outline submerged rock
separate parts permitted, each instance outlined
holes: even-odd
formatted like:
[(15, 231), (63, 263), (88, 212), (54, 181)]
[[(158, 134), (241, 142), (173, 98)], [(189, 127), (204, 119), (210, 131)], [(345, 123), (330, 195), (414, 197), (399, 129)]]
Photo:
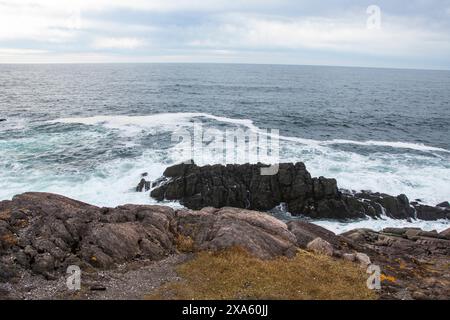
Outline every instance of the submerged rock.
[(201, 167), (194, 164), (179, 164), (167, 168), (160, 183), (155, 184), (155, 188), (151, 192), (151, 196), (158, 200), (178, 200), (185, 206), (191, 209), (198, 210), (205, 207), (212, 207), (219, 208), (228, 206), (256, 210), (270, 210), (284, 202), (288, 211), (294, 215), (305, 215), (313, 218), (346, 219), (362, 218), (368, 216), (375, 218), (385, 215), (397, 219), (411, 219), (416, 217), (427, 220), (450, 218), (450, 209), (445, 209), (420, 205), (412, 206), (405, 195), (394, 196), (366, 191), (358, 193), (343, 192), (338, 189), (336, 180), (323, 177), (313, 178), (302, 162), (297, 163), (280, 163), (278, 172), (272, 176), (261, 175), (261, 169), (268, 166), (261, 164), (225, 165), (209, 165)]
[(149, 181), (147, 181), (143, 178), (142, 178), (139, 183), (136, 187), (136, 192), (141, 192), (150, 190), (151, 186), (151, 182)]

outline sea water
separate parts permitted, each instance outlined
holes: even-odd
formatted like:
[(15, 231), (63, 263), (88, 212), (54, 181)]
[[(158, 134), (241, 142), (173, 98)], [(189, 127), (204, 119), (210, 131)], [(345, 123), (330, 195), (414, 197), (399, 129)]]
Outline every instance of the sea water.
[[(313, 176), (336, 177), (339, 187), (351, 190), (371, 190), (396, 195), (404, 192), (410, 199), (433, 205), (450, 199), (450, 71), (438, 71), (296, 66), (203, 64), (68, 64), (64, 65), (0, 65), (0, 118), (8, 119), (0, 124), (0, 200), (10, 199), (16, 194), (28, 191), (54, 192), (100, 206), (114, 206), (126, 203), (154, 204), (148, 193), (135, 193), (135, 187), (142, 173), (148, 173), (148, 179), (157, 179), (168, 165), (185, 160), (176, 151), (173, 133), (184, 128), (190, 130), (194, 123), (201, 123), (203, 127), (221, 130), (240, 129), (253, 132), (279, 131), (280, 162), (303, 161)], [(422, 221), (407, 222), (385, 218), (381, 220), (365, 219), (349, 223), (333, 221), (317, 221), (338, 233), (356, 227), (413, 226), (441, 230), (450, 226), (447, 221), (426, 222)], [(224, 163), (212, 155), (205, 155), (201, 164)], [(178, 202), (168, 202), (171, 206), (180, 207)]]

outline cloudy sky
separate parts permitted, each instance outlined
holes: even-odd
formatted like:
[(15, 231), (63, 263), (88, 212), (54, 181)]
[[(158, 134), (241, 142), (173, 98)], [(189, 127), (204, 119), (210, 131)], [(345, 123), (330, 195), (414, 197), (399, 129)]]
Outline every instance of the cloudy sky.
[(73, 62), (199, 62), (302, 64), (443, 69), (450, 69), (450, 0), (327, 0), (97, 0), (0, 0), (0, 63)]

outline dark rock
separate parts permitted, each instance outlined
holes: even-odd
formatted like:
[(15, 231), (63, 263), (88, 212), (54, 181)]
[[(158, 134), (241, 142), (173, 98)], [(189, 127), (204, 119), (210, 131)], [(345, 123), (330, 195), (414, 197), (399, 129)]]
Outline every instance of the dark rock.
[(45, 275), (50, 272), (54, 270), (55, 266), (55, 261), (53, 257), (50, 253), (46, 252), (47, 253), (40, 254), (35, 257), (34, 262), (32, 266), (32, 270), (36, 273)]
[(332, 232), (324, 228), (314, 224), (303, 221), (291, 221), (287, 223), (288, 228), (296, 237), (297, 246), (301, 248), (306, 248), (307, 244), (313, 240), (317, 238), (321, 238), (331, 244), (337, 249), (340, 245), (340, 237), (336, 235)]
[(2, 282), (6, 282), (17, 276), (17, 269), (15, 265), (9, 264), (5, 262), (0, 261), (0, 283)]
[(441, 212), (423, 213), (420, 208), (416, 209), (411, 206), (408, 199), (405, 195), (394, 196), (366, 191), (354, 194), (339, 191), (336, 180), (322, 177), (312, 178), (303, 163), (281, 163), (277, 174), (271, 176), (261, 175), (261, 169), (267, 165), (259, 164), (197, 166), (193, 164), (178, 164), (167, 168), (164, 173), (164, 178), (151, 192), (151, 196), (158, 200), (180, 200), (181, 204), (191, 209), (198, 210), (202, 208), (211, 206), (217, 208), (228, 206), (256, 210), (270, 210), (284, 202), (288, 211), (294, 215), (303, 215), (315, 218), (342, 219), (354, 219), (368, 216), (376, 218), (384, 215), (397, 219), (410, 219), (415, 218), (416, 212), (422, 217), (429, 219), (437, 219), (443, 216)]
[(101, 285), (92, 285), (91, 287), (90, 285), (90, 290), (93, 291), (106, 291), (106, 287)]
[(438, 207), (446, 208), (450, 208), (450, 203), (447, 201), (445, 201), (436, 205)]
[(143, 177), (139, 183), (136, 188), (136, 192), (141, 192), (145, 190), (146, 191), (150, 190), (151, 184), (151, 182), (150, 181), (146, 181)]
[(414, 208), (416, 212), (416, 216), (418, 219), (425, 220), (449, 219), (450, 219), (450, 209), (438, 206), (434, 207), (426, 205), (422, 205), (420, 204), (418, 205), (414, 205)]
[(0, 122), (3, 122), (7, 120), (8, 119), (0, 118)]

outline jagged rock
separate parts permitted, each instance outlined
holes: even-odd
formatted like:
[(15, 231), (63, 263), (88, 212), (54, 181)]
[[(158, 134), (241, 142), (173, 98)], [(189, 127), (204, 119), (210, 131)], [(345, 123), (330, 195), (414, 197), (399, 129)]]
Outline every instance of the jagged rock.
[(190, 239), (192, 253), (201, 250), (219, 250), (232, 246), (241, 246), (261, 258), (269, 258), (294, 255), (300, 247), (367, 265), (371, 263), (379, 266), (387, 279), (395, 279), (395, 285), (387, 280), (382, 281), (382, 298), (404, 297), (404, 292), (423, 292), (431, 298), (444, 299), (450, 297), (450, 281), (447, 276), (450, 251), (449, 229), (440, 233), (410, 228), (391, 228), (378, 232), (367, 229), (357, 229), (338, 235), (318, 226), (303, 221), (292, 221), (287, 224), (265, 213), (235, 208), (205, 208), (197, 212), (188, 209), (176, 210), (162, 206), (136, 205), (125, 205), (114, 208), (101, 208), (53, 194), (43, 193), (26, 193), (15, 197), (10, 201), (0, 201), (0, 284), (13, 285), (20, 279), (38, 278), (42, 281), (66, 277), (66, 268), (70, 265), (77, 265), (91, 272), (100, 269), (113, 268), (141, 261), (155, 261), (179, 252), (179, 238)]
[(317, 253), (326, 255), (331, 256), (335, 255), (334, 254), (334, 250), (332, 245), (328, 242), (319, 237), (312, 241), (307, 244), (306, 248)]
[[(0, 278), (4, 280), (15, 275), (14, 269), (26, 270), (48, 277), (55, 273), (64, 273), (67, 266), (74, 264), (99, 268), (111, 268), (118, 264), (138, 259), (159, 260), (177, 251), (177, 236), (192, 237), (195, 250), (218, 250), (233, 246), (242, 246), (260, 258), (270, 258), (282, 255), (293, 256), (297, 249), (297, 239), (284, 222), (263, 213), (235, 208), (225, 208), (219, 209), (207, 208), (200, 211), (182, 210), (176, 211), (168, 207), (137, 205), (125, 205), (114, 208), (101, 208), (57, 195), (45, 193), (26, 193), (14, 197), (12, 201), (0, 201)], [(14, 222), (17, 218), (26, 222), (18, 224)]]
[(149, 181), (147, 181), (143, 178), (142, 178), (139, 183), (136, 187), (136, 192), (141, 192), (145, 190), (146, 191), (150, 190), (151, 184), (151, 182)]
[(113, 209), (93, 206), (57, 195), (44, 193), (26, 193), (14, 197), (12, 201), (0, 201), (0, 212), (14, 212), (21, 209), (25, 215), (20, 217), (27, 223), (19, 224), (14, 224), (14, 214), (2, 215), (5, 219), (0, 221), (0, 232), (6, 231), (5, 237), (0, 237), (1, 254), (12, 256), (19, 266), (30, 269), (35, 273), (45, 275), (54, 272), (61, 272), (69, 265), (77, 261), (97, 267), (108, 268), (114, 264), (131, 260), (138, 256), (153, 260), (157, 260), (175, 251), (175, 246), (173, 242), (175, 230), (174, 221), (174, 211), (169, 208), (157, 206), (139, 206), (131, 205), (123, 206)]
[(178, 223), (178, 231), (183, 235), (189, 237), (194, 240), (194, 245), (197, 249), (204, 250), (218, 250), (234, 246), (239, 246), (245, 248), (250, 252), (261, 258), (270, 258), (282, 255), (291, 256), (295, 254), (296, 250), (296, 238), (288, 229), (287, 225), (283, 222), (273, 217), (259, 212), (226, 207), (221, 209), (206, 208), (199, 211), (183, 210), (177, 211), (176, 215)]
[[(219, 208), (228, 206), (256, 210), (270, 210), (282, 203), (286, 204), (287, 210), (294, 215), (305, 215), (313, 218), (348, 219), (362, 218), (368, 216), (376, 218), (384, 215), (397, 219), (411, 219), (417, 216), (428, 220), (446, 218), (450, 218), (450, 213), (435, 207), (429, 207), (417, 204), (415, 208), (411, 206), (406, 195), (393, 196), (379, 193), (363, 192), (352, 194), (339, 191), (336, 180), (322, 177), (312, 178), (302, 162), (296, 163), (285, 163), (279, 164), (279, 171), (273, 176), (261, 175), (261, 169), (267, 166), (261, 164), (223, 165), (209, 165), (201, 167), (194, 164), (178, 164), (167, 168), (162, 179), (152, 186), (156, 187), (151, 191), (151, 196), (160, 201), (165, 200), (178, 200), (188, 208), (196, 210), (209, 206)], [(142, 189), (142, 180), (139, 188)]]
[[(386, 279), (381, 282), (382, 298), (390, 299), (403, 297), (401, 293), (419, 291), (427, 293), (429, 299), (444, 299), (450, 297), (450, 279), (443, 275), (448, 274), (448, 264), (450, 253), (450, 240), (444, 239), (442, 233), (424, 231), (417, 228), (385, 228), (381, 233), (368, 229), (357, 229), (346, 232), (339, 236), (349, 240), (349, 247), (360, 253), (364, 253), (369, 257), (372, 264), (379, 266)], [(439, 281), (435, 281), (437, 274), (441, 275)], [(427, 283), (434, 280), (432, 284)], [(414, 298), (409, 295), (409, 299)]]

